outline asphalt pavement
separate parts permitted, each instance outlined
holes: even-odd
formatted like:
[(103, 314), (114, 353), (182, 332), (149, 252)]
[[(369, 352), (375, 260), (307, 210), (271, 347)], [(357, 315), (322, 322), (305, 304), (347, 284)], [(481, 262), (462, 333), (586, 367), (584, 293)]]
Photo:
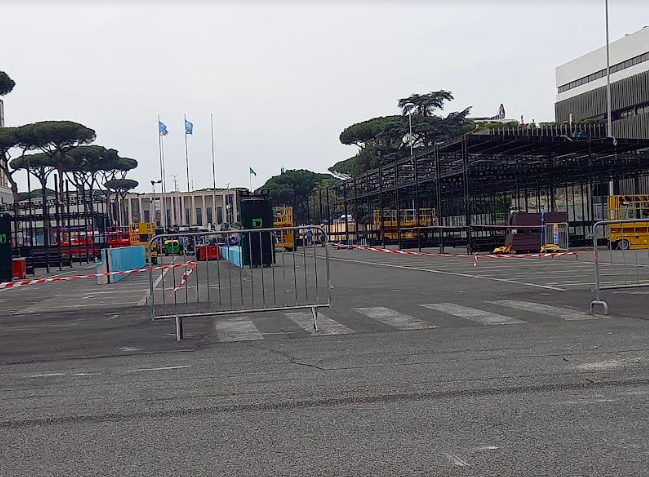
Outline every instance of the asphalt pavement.
[[(23, 304), (20, 291), (0, 292), (1, 304), (11, 311), (0, 316), (0, 459), (0, 476), (101, 475), (256, 475), (583, 476), (645, 476), (649, 458), (647, 406), (649, 402), (649, 326), (644, 288), (607, 291), (612, 316), (589, 315), (590, 285), (568, 286), (571, 282), (587, 283), (593, 264), (581, 259), (479, 261), (477, 268), (470, 257), (417, 257), (352, 250), (331, 251), (332, 307), (320, 309), (317, 333), (308, 309), (184, 319), (186, 338), (177, 344), (172, 320), (152, 321), (141, 277), (132, 276), (116, 284), (101, 286), (85, 282), (79, 292), (46, 284)], [(214, 283), (214, 264), (201, 263), (187, 282), (188, 289), (198, 288), (199, 306), (209, 309), (204, 291), (211, 289), (213, 302), (226, 283)], [(91, 306), (76, 307), (81, 297), (94, 293)], [(278, 280), (278, 290), (285, 291), (291, 282)], [(111, 292), (110, 299), (98, 300), (101, 291)], [(156, 294), (161, 294), (162, 280), (157, 281)]]

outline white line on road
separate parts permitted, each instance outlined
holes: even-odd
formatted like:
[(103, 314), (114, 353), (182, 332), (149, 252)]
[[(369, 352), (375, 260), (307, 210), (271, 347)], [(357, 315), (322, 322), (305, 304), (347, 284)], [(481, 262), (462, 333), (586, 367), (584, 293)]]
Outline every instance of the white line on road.
[(219, 319), (215, 322), (215, 326), (220, 342), (229, 342), (244, 341), (259, 340), (263, 339), (263, 335), (258, 331), (256, 327), (248, 317), (236, 317), (238, 318)]
[[(155, 290), (159, 284), (166, 274), (171, 268), (165, 268), (160, 275), (155, 281), (153, 285), (153, 289)], [(141, 299), (137, 302), (137, 306), (142, 306), (146, 304), (147, 300), (150, 295), (150, 289), (147, 289)], [(174, 264), (176, 260), (176, 259), (175, 255), (172, 261), (172, 264)]]
[(537, 313), (560, 318), (567, 321), (584, 320), (598, 319), (599, 316), (567, 308), (548, 305), (532, 302), (513, 300), (498, 300), (491, 303), (515, 309)]
[(471, 465), (466, 461), (462, 459), (458, 456), (454, 454), (446, 454), (447, 457), (454, 466), (461, 467), (467, 467)]
[(178, 369), (183, 369), (191, 367), (191, 365), (183, 365), (181, 366), (172, 366), (153, 368), (140, 368), (124, 371), (127, 373), (143, 372), (152, 371), (175, 370)]
[(441, 303), (437, 304), (423, 304), (421, 306), (462, 318), (474, 321), (484, 325), (494, 325), (517, 324), (524, 323), (524, 321), (498, 314), (451, 303)]
[(294, 322), (304, 330), (313, 335), (333, 335), (354, 333), (354, 331), (339, 323), (329, 318), (325, 315), (321, 313), (318, 313), (318, 331), (316, 332), (313, 326), (313, 317), (310, 311), (304, 312), (286, 313), (286, 316)]
[(437, 328), (437, 326), (427, 323), (427, 322), (399, 312), (383, 307), (372, 307), (368, 308), (353, 308), (353, 310), (378, 321), (401, 330), (412, 330)]
[(337, 261), (363, 264), (373, 266), (378, 266), (408, 270), (412, 270), (439, 274), (464, 277), (469, 278), (487, 280), (515, 284), (557, 291), (565, 291), (564, 289), (552, 286), (543, 285), (526, 282), (521, 282), (513, 280), (478, 276), (464, 273), (451, 272), (440, 270), (406, 266), (401, 266), (383, 262), (371, 262), (367, 261), (337, 258), (330, 258), (331, 261)]
[(32, 375), (29, 377), (33, 378), (46, 377), (51, 377), (62, 376), (65, 374), (60, 372), (58, 373), (45, 373)]

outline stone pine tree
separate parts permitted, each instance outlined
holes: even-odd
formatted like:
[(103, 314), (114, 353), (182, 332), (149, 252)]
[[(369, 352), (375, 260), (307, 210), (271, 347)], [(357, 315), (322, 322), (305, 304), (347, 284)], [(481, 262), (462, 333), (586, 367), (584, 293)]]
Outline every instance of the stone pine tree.
[(95, 131), (81, 124), (70, 121), (44, 121), (22, 126), (29, 131), (29, 135), (34, 149), (38, 149), (50, 158), (52, 163), (58, 174), (59, 190), (63, 190), (63, 183), (64, 163), (69, 152), (79, 146), (93, 142), (96, 136)]

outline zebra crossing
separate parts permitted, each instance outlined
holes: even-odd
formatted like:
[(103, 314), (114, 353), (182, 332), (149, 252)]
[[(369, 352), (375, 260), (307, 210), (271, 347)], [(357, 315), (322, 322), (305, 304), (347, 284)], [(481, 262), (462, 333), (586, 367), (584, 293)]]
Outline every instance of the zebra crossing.
[[(387, 328), (392, 331), (406, 331), (444, 328), (439, 322), (451, 319), (454, 326), (488, 326), (523, 325), (530, 322), (534, 322), (534, 318), (530, 319), (524, 315), (543, 316), (552, 320), (574, 321), (597, 320), (604, 317), (590, 314), (568, 307), (518, 300), (498, 300), (479, 302), (482, 304), (471, 306), (454, 303), (429, 303), (417, 304), (421, 317), (415, 317), (405, 313), (382, 306), (353, 308), (344, 316), (334, 320), (326, 313), (318, 312), (318, 332), (314, 329), (311, 311), (294, 311), (280, 314), (279, 320), (281, 332), (264, 331), (269, 328), (267, 319), (262, 332), (252, 316), (220, 317), (213, 322), (217, 342), (233, 342), (263, 340), (269, 335), (276, 335), (301, 333), (306, 336), (321, 336), (346, 335), (368, 332), (358, 330), (358, 320), (368, 320), (379, 323), (382, 327), (381, 333)], [(503, 311), (499, 313), (485, 309), (485, 304), (487, 308), (495, 307)], [(291, 327), (298, 330), (290, 331)]]

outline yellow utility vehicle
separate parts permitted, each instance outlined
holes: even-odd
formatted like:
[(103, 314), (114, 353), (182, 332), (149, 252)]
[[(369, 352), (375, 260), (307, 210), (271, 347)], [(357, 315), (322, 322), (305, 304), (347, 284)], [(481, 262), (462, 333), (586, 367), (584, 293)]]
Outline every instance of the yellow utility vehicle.
[(130, 246), (139, 246), (141, 245), (145, 247), (145, 251), (147, 263), (158, 264), (158, 250), (157, 245), (154, 241), (149, 248), (148, 243), (155, 235), (156, 228), (154, 222), (138, 222), (130, 225), (129, 232)]
[(273, 226), (279, 230), (275, 231), (276, 242), (275, 243), (275, 250), (285, 250), (292, 251), (295, 247), (295, 239), (294, 230), (281, 230), (282, 228), (294, 226), (293, 208), (290, 206), (277, 206), (273, 208)]
[(633, 221), (627, 223), (619, 224), (611, 224), (608, 228), (608, 237), (612, 246), (621, 250), (636, 249), (649, 249), (649, 195), (613, 195), (608, 197), (608, 216), (609, 220), (627, 220), (638, 219), (637, 223)]

